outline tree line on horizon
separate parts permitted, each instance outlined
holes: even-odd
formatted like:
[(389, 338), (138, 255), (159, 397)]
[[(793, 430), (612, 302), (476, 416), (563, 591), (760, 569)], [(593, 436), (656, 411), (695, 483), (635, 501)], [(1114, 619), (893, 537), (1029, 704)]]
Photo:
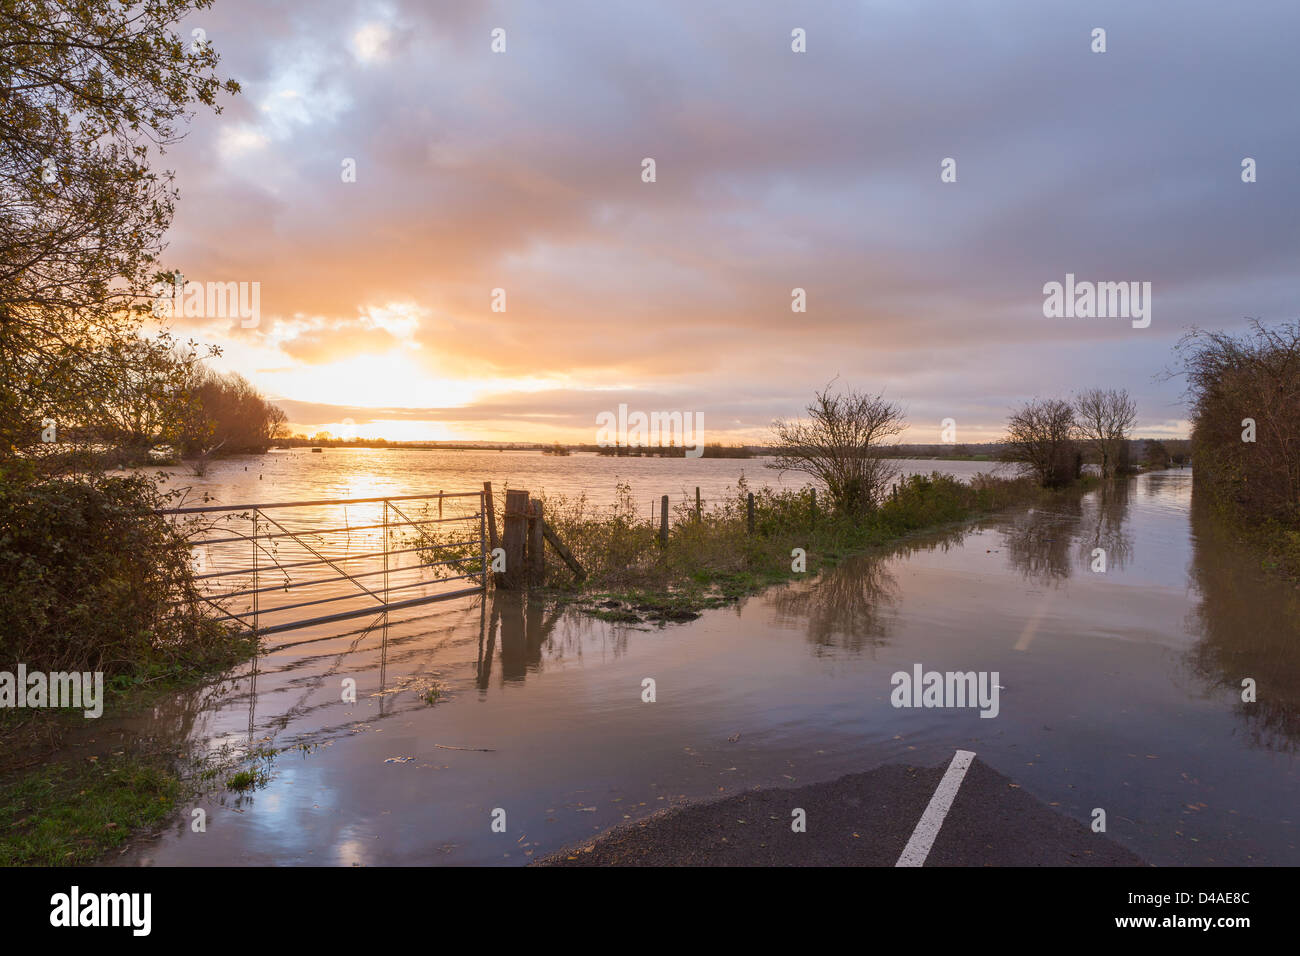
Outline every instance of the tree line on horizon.
[(900, 473), (892, 461), (905, 457), (964, 458), (1008, 464), (1043, 488), (1064, 488), (1082, 479), (1085, 464), (1095, 465), (1101, 481), (1122, 478), (1144, 468), (1161, 468), (1190, 461), (1190, 440), (1135, 440), (1131, 435), (1137, 419), (1136, 403), (1125, 389), (1086, 389), (1071, 400), (1053, 398), (1028, 400), (1010, 412), (1005, 437), (999, 442), (959, 445), (952, 443), (910, 445), (894, 441), (908, 426), (902, 405), (850, 387), (834, 391), (829, 386), (816, 392), (802, 419), (779, 419), (774, 423), (771, 450), (776, 460), (767, 467), (807, 474), (826, 488), (836, 509), (844, 513), (869, 512), (881, 504)]

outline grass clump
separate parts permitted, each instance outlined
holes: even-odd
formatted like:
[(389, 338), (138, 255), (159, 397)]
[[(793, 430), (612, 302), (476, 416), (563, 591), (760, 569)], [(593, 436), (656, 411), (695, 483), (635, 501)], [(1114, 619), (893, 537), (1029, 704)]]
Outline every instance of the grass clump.
[(258, 782), (258, 775), (256, 771), (252, 770), (241, 770), (227, 779), (226, 784), (227, 789), (240, 792), (248, 790), (254, 787)]
[[(584, 498), (544, 497), (545, 518), (588, 573), (581, 583), (560, 562), (548, 563), (548, 585), (562, 599), (577, 603), (593, 616), (616, 623), (667, 622), (693, 619), (704, 609), (732, 603), (767, 586), (838, 563), (841, 559), (914, 533), (972, 519), (1019, 504), (1036, 502), (1059, 492), (1044, 491), (1031, 480), (977, 475), (970, 483), (936, 472), (903, 478), (879, 506), (861, 514), (828, 513), (824, 495), (818, 495), (816, 511), (811, 489), (778, 490), (766, 486), (753, 492), (755, 503), (754, 532), (749, 534), (747, 512), (748, 483), (742, 478), (728, 494), (696, 513), (694, 501), (684, 496), (673, 508), (667, 545), (660, 545), (658, 524), (640, 512), (627, 482), (619, 484), (614, 505), (596, 509)], [(798, 549), (802, 550), (803, 571), (797, 569)]]

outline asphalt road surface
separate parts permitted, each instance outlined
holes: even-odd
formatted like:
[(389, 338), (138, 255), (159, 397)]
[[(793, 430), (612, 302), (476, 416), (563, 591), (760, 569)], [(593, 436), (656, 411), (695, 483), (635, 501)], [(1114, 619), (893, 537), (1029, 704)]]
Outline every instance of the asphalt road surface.
[[(1143, 860), (1106, 837), (1045, 805), (975, 758), (962, 775), (960, 767), (919, 768), (898, 764), (799, 788), (755, 790), (714, 802), (670, 809), (533, 862), (534, 866), (897, 866), (907, 847), (910, 866), (1143, 866)], [(795, 810), (805, 811), (806, 832), (794, 832)]]

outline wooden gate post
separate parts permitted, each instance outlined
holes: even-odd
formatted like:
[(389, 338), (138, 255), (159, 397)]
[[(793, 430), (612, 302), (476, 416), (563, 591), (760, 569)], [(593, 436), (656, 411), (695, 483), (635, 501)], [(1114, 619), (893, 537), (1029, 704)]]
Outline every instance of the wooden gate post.
[[(490, 552), (494, 552), (499, 546), (496, 518), (492, 490), (492, 486), (490, 481), (483, 482), (485, 512), (487, 524), (488, 538), (488, 545)], [(493, 584), (498, 587), (503, 586), (503, 574), (499, 572), (493, 572)], [(494, 554), (489, 554), (489, 562), (496, 559)]]
[(528, 553), (529, 587), (542, 587), (545, 578), (544, 547), (545, 540), (544, 535), (543, 505), (539, 499), (531, 499), (528, 523), (528, 534), (527, 545)]
[(666, 547), (668, 542), (668, 534), (669, 530), (668, 521), (668, 513), (669, 497), (665, 494), (661, 499), (661, 514), (659, 539), (661, 547)]
[(528, 491), (507, 489), (506, 496), (502, 545), (505, 553), (505, 567), (503, 587), (507, 589), (520, 589), (527, 581), (527, 568), (525, 562), (525, 555), (529, 501)]

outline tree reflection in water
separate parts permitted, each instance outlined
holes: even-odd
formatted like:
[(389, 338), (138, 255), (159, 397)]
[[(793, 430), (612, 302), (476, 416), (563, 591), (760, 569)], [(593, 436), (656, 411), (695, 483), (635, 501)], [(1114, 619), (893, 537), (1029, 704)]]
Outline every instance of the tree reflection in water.
[(899, 584), (891, 569), (893, 560), (919, 550), (947, 549), (959, 543), (972, 528), (963, 527), (896, 546), (883, 553), (850, 557), (836, 567), (825, 569), (812, 581), (776, 589), (766, 600), (775, 611), (777, 622), (788, 627), (804, 624), (815, 654), (834, 649), (859, 652), (881, 646), (887, 642), (900, 592)]
[(1009, 563), (1025, 577), (1044, 583), (1059, 583), (1072, 575), (1074, 544), (1079, 534), (1084, 510), (1081, 497), (1063, 495), (1050, 509), (1032, 508), (1014, 516), (1002, 532), (1003, 544)]
[(1124, 569), (1133, 556), (1132, 538), (1125, 529), (1132, 484), (1128, 480), (1105, 484), (1096, 494), (1082, 500), (1078, 528), (1078, 560), (1081, 567), (1090, 571), (1094, 560), (1094, 551), (1099, 548), (1105, 551), (1105, 566), (1108, 571)]
[[(1188, 627), (1199, 640), (1188, 655), (1195, 672), (1214, 687), (1230, 689), (1236, 701), (1235, 710), (1246, 722), (1253, 743), (1262, 748), (1295, 752), (1300, 736), (1300, 589), (1261, 571), (1259, 555), (1239, 541), (1233, 528), (1213, 512), (1203, 493), (1198, 495), (1194, 486), (1192, 498), (1193, 556), (1190, 575), (1201, 600), (1189, 616)], [(1256, 703), (1242, 702), (1242, 680), (1251, 677), (1256, 683)]]

